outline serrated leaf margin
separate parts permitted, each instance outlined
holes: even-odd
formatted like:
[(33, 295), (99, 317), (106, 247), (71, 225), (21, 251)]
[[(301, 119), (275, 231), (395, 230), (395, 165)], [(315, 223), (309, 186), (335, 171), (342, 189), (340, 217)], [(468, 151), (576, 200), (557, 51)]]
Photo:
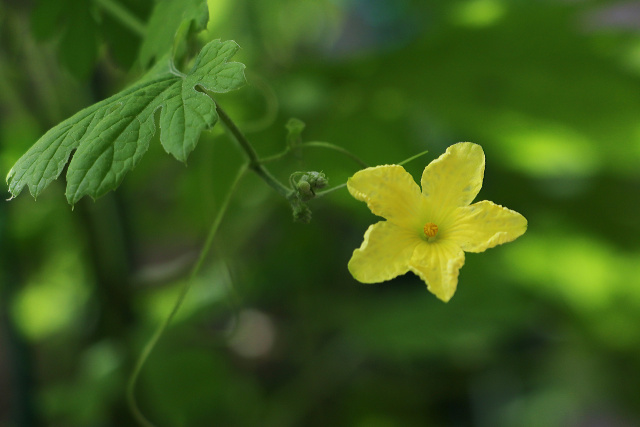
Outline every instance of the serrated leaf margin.
[[(155, 133), (155, 112), (160, 109), (160, 139), (165, 150), (183, 163), (195, 147), (202, 130), (212, 127), (218, 120), (213, 99), (195, 88), (200, 86), (213, 93), (227, 92), (241, 87), (245, 83), (243, 63), (228, 62), (240, 47), (233, 41), (222, 42), (218, 39), (205, 44), (187, 75), (167, 72), (162, 76), (142, 80), (137, 84), (113, 96), (82, 110), (49, 130), (19, 159), (9, 172), (6, 179), (13, 199), (27, 186), (34, 199), (54, 180), (58, 178), (68, 162), (70, 167), (67, 173), (67, 200), (72, 206), (85, 195), (96, 198), (117, 187), (126, 173), (134, 167), (148, 148), (148, 143)], [(144, 96), (147, 90), (155, 85), (164, 89), (144, 106), (128, 123), (123, 123), (122, 113), (131, 97)], [(177, 105), (182, 105), (184, 118), (201, 116), (197, 124), (182, 122), (182, 131), (171, 128), (176, 122), (167, 118), (171, 98), (180, 98)], [(199, 100), (189, 106), (192, 115), (187, 115), (184, 102), (193, 99)], [(100, 181), (86, 180), (92, 167)], [(112, 142), (101, 135), (116, 132)], [(176, 143), (176, 135), (182, 133), (182, 144)], [(120, 164), (119, 168), (113, 167), (117, 159)], [(164, 92), (174, 90), (168, 97)], [(101, 153), (91, 153), (102, 148)], [(123, 126), (122, 131), (118, 132), (118, 126)], [(90, 162), (93, 154), (96, 162)], [(115, 155), (124, 157), (118, 160)]]

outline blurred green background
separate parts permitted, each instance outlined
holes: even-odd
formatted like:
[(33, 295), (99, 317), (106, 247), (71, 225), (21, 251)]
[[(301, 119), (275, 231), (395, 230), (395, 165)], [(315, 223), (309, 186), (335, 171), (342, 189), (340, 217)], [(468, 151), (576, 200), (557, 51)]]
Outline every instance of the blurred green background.
[[(287, 119), (297, 116), (307, 124), (303, 140), (329, 141), (349, 149), (370, 164), (396, 163), (428, 148), (429, 154), (406, 167), (417, 178), (426, 164), (456, 141), (481, 143), (488, 159), (481, 199), (493, 200), (527, 216), (529, 231), (516, 242), (479, 254), (468, 254), (456, 295), (447, 305), (439, 301), (411, 274), (378, 285), (363, 285), (352, 279), (345, 265), (367, 227), (378, 219), (343, 189), (310, 203), (315, 216), (310, 224), (293, 224), (288, 204), (253, 175), (242, 180), (209, 257), (178, 316), (144, 368), (137, 392), (144, 414), (162, 426), (492, 426), (640, 426), (640, 167), (640, 2), (485, 0), (424, 1), (412, 0), (210, 0), (209, 38), (235, 39), (242, 48), (234, 59), (247, 64), (247, 87), (217, 98), (264, 156), (284, 148)], [(217, 208), (244, 157), (218, 126), (204, 133), (186, 168), (162, 151), (157, 136), (145, 157), (118, 190), (94, 202), (85, 199), (72, 210), (65, 202), (63, 176), (35, 201), (27, 194), (0, 204), (0, 426), (133, 426), (124, 398), (125, 382), (144, 343), (167, 315), (201, 247)], [(0, 171), (4, 177), (18, 157), (52, 126), (86, 106), (110, 96), (141, 76), (140, 54), (149, 63), (156, 52), (114, 13), (109, 0), (21, 1), (0, 2)], [(268, 166), (282, 180), (296, 170), (324, 170), (334, 186), (344, 182), (359, 167), (339, 153), (310, 148)], [(147, 23), (155, 5), (151, 0), (116, 0), (140, 22)]]

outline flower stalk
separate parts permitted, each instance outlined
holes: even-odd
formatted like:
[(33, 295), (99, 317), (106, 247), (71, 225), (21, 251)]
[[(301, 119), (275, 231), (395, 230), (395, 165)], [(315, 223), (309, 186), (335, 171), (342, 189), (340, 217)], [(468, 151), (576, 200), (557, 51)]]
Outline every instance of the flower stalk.
[(255, 150), (241, 131), (224, 110), (216, 102), (216, 108), (220, 119), (226, 128), (232, 135), (249, 159), (248, 167), (257, 174), (271, 187), (288, 200), (291, 198), (292, 190), (288, 188), (275, 178), (264, 166), (260, 160)]

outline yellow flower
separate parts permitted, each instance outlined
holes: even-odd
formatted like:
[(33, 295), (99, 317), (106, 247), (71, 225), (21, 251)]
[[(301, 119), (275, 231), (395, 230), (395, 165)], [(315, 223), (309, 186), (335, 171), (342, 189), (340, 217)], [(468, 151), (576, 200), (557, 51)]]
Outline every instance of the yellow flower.
[(373, 213), (386, 219), (370, 226), (366, 232), (361, 247), (355, 250), (348, 266), (354, 278), (362, 283), (375, 283), (389, 280), (411, 271), (425, 281), (429, 291), (445, 302), (449, 301), (456, 289), (459, 271), (465, 260), (464, 252), (480, 252), (500, 244), (512, 241), (523, 234), (527, 227), (527, 221), (521, 214), (488, 201), (470, 204), (479, 192), (482, 185), (485, 163), (484, 152), (479, 145), (467, 142), (451, 145), (443, 155), (429, 164), (424, 170), (421, 181), (422, 192), (411, 175), (398, 165), (384, 165), (361, 170), (348, 180), (347, 186), (351, 194), (357, 199), (365, 202)]

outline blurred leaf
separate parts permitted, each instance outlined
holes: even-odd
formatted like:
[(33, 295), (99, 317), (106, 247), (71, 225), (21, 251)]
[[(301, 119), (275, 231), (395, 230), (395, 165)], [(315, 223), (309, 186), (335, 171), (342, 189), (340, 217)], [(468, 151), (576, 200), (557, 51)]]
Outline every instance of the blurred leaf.
[(7, 176), (11, 193), (16, 197), (27, 184), (32, 194), (36, 198), (48, 184), (59, 176), (73, 151), (77, 150), (70, 163), (67, 175), (67, 198), (70, 204), (74, 204), (86, 194), (96, 198), (117, 187), (129, 170), (133, 168), (148, 148), (149, 141), (155, 133), (155, 111), (162, 108), (160, 116), (161, 142), (167, 152), (184, 162), (197, 143), (202, 130), (212, 127), (218, 120), (215, 103), (209, 96), (196, 90), (196, 86), (201, 86), (213, 92), (226, 92), (240, 87), (244, 83), (243, 64), (227, 61), (239, 48), (233, 41), (221, 42), (217, 40), (211, 42), (204, 47), (188, 75), (176, 75), (164, 66), (152, 70), (151, 75), (142, 82), (105, 100), (83, 110), (51, 129), (18, 160)]
[(254, 379), (235, 370), (228, 360), (206, 348), (193, 348), (182, 345), (159, 349), (160, 357), (152, 358), (146, 369), (145, 382), (148, 386), (148, 392), (156, 403), (152, 409), (159, 419), (165, 420), (169, 425), (211, 425), (213, 419), (216, 425), (249, 426), (264, 425), (257, 419), (263, 411), (261, 393)]
[(55, 383), (43, 388), (41, 395), (43, 412), (53, 418), (60, 419), (64, 418), (70, 425), (93, 425), (108, 418), (113, 410), (114, 401), (121, 395), (124, 384), (124, 372), (121, 368), (122, 356), (119, 348), (112, 342), (106, 340), (94, 344), (80, 353), (75, 377), (73, 381)]
[[(109, 50), (110, 57), (113, 57), (118, 64), (128, 69), (134, 64), (138, 57), (141, 44), (143, 40), (139, 34), (111, 14), (107, 13), (102, 13), (100, 25), (100, 32)], [(128, 11), (142, 23), (146, 22), (151, 11), (153, 4), (150, 0), (145, 1), (135, 0), (118, 0), (122, 7)]]
[(498, 306), (490, 304), (489, 297), (484, 296), (481, 290), (470, 288), (467, 279), (465, 294), (461, 297), (462, 301), (446, 305), (439, 305), (428, 299), (424, 290), (414, 281), (416, 289), (405, 295), (399, 292), (379, 298), (370, 295), (365, 299), (342, 309), (340, 316), (344, 316), (341, 323), (349, 340), (366, 349), (366, 354), (374, 354), (378, 357), (399, 361), (433, 355), (452, 357), (465, 363), (478, 363), (489, 356), (493, 348), (519, 326), (510, 324), (512, 319), (525, 317), (529, 314), (526, 303), (516, 295), (501, 289), (503, 298), (510, 303)]
[(42, 40), (51, 37), (55, 34), (56, 30), (60, 24), (62, 17), (69, 5), (70, 0), (51, 1), (43, 0), (38, 0), (33, 10), (31, 16), (31, 28), (36, 39)]
[(91, 10), (92, 3), (84, 0), (73, 0), (49, 1), (45, 0), (38, 2), (32, 14), (32, 24), (34, 35), (41, 39), (49, 38), (55, 35), (57, 28), (63, 27), (59, 30), (61, 34), (58, 46), (59, 55), (62, 63), (77, 79), (86, 79), (90, 72), (97, 58), (98, 40), (98, 33), (97, 22)]
[(145, 67), (154, 58), (159, 58), (165, 54), (172, 46), (177, 32), (185, 25), (187, 29), (193, 21), (195, 31), (199, 31), (205, 28), (208, 20), (208, 10), (206, 1), (202, 0), (160, 0), (156, 5), (149, 20), (147, 28), (147, 33), (140, 49), (140, 61)]
[(24, 112), (7, 114), (6, 115), (7, 120), (0, 122), (0, 141), (11, 141), (11, 144), (1, 144), (0, 166), (0, 170), (4, 172), (10, 169), (11, 165), (19, 158), (22, 153), (23, 147), (25, 147), (38, 138), (41, 132), (39, 124), (33, 116)]
[(67, 12), (69, 23), (60, 41), (59, 50), (60, 60), (76, 78), (85, 79), (89, 76), (97, 57), (98, 39), (97, 24), (88, 7), (89, 2), (82, 1), (83, 7), (79, 7), (76, 5)]

